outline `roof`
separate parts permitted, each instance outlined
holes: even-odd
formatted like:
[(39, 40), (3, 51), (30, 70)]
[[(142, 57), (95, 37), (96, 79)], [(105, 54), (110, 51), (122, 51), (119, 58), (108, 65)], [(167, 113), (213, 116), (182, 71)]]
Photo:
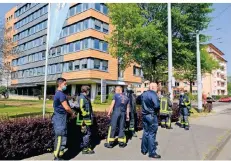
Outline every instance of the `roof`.
[(226, 55), (214, 45), (211, 43), (207, 44), (221, 55)]

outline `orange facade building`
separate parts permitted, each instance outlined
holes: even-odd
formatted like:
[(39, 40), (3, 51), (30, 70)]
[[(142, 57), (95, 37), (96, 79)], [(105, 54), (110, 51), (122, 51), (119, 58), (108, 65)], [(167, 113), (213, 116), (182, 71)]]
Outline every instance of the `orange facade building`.
[[(107, 16), (108, 12), (106, 5), (99, 3), (78, 3), (76, 4), (71, 4), (67, 18), (62, 30), (59, 40), (49, 52), (48, 69), (48, 94), (54, 94), (55, 90), (55, 80), (59, 77), (65, 77), (68, 81), (67, 93), (71, 95), (76, 95), (80, 93), (80, 89), (82, 85), (89, 85), (91, 88), (91, 99), (94, 100), (95, 96), (101, 94), (101, 79), (106, 80), (107, 88), (107, 95), (113, 89), (115, 85), (120, 85), (125, 86), (131, 83), (138, 87), (141, 83), (142, 79), (142, 72), (140, 66), (132, 65), (124, 71), (119, 71), (119, 63), (117, 58), (112, 57), (108, 51), (108, 44), (105, 37), (111, 36), (110, 35), (112, 28), (109, 17)], [(14, 93), (18, 95), (36, 95), (42, 91), (44, 82), (45, 64), (45, 55), (47, 28), (48, 10), (48, 4), (44, 3), (26, 3), (20, 4), (9, 11), (6, 15), (6, 27), (8, 28), (12, 27), (12, 31), (10, 33), (12, 40), (16, 44), (13, 48), (14, 53), (14, 57), (10, 62), (13, 69), (11, 79), (11, 86), (14, 90)]]

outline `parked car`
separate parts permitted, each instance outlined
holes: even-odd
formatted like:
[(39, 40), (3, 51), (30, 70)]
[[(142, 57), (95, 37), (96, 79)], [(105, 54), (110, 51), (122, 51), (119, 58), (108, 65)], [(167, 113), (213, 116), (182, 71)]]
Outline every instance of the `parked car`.
[(231, 97), (223, 97), (225, 98), (221, 98), (220, 97), (219, 102), (231, 102)]

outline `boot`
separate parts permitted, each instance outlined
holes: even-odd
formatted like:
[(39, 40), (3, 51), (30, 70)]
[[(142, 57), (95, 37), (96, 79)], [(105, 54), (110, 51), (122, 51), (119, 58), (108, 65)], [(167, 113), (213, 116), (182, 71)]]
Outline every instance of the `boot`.
[(180, 127), (183, 128), (185, 127), (184, 124), (181, 124)]
[(137, 137), (137, 135), (135, 131), (134, 131), (132, 136), (135, 137)]
[(189, 130), (189, 126), (185, 126), (185, 130)]
[(160, 155), (156, 154), (153, 156), (149, 156), (149, 158), (158, 159), (162, 158), (161, 157)]
[(171, 127), (168, 126), (167, 125), (166, 129), (174, 129), (170, 126)]
[(105, 142), (104, 147), (109, 148), (113, 148), (113, 146), (114, 148), (113, 143), (106, 143)]
[(161, 128), (166, 128), (166, 126), (165, 125), (161, 125)]
[(95, 152), (90, 148), (85, 148), (82, 150), (82, 154), (94, 154)]
[(125, 146), (128, 144), (124, 143), (121, 143), (120, 141), (119, 146), (121, 148), (127, 147)]

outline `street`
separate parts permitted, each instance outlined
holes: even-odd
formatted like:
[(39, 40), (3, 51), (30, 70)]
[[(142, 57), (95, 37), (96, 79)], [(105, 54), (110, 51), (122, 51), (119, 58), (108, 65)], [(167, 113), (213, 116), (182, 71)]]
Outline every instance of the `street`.
[[(200, 160), (231, 159), (231, 155), (229, 150), (231, 147), (231, 141), (226, 139), (229, 139), (231, 135), (229, 130), (231, 129), (230, 123), (231, 121), (231, 103), (215, 103), (214, 111), (217, 112), (210, 115), (196, 118), (190, 119), (190, 130), (186, 131), (173, 124), (174, 129), (170, 130), (163, 129), (159, 128), (157, 136), (157, 140), (159, 144), (157, 152), (162, 156), (161, 160)], [(133, 138), (131, 141), (130, 139), (126, 148), (122, 149), (117, 146), (112, 149), (106, 149), (104, 146), (105, 140), (102, 141), (100, 145), (95, 148), (95, 154), (91, 155), (82, 155), (81, 153), (72, 159), (79, 160), (144, 160), (149, 160), (148, 156), (145, 156), (141, 154), (140, 150), (142, 131), (140, 131), (137, 138)], [(28, 159), (39, 160), (46, 160), (53, 159), (53, 153), (48, 153), (46, 154), (30, 158)], [(227, 142), (227, 145), (223, 144)]]

